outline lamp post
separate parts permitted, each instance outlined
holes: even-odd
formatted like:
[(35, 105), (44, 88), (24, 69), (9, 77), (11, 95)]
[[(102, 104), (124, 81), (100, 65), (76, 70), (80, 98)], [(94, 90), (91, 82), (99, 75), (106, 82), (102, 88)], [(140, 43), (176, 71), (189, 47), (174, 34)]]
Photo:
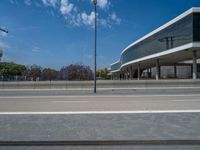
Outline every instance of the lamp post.
[(0, 28), (0, 31), (7, 33), (8, 33), (8, 31), (4, 29)]
[(97, 25), (96, 10), (97, 0), (93, 0), (94, 8), (94, 16), (95, 14), (94, 19), (94, 93), (96, 93), (96, 65), (97, 67), (96, 60), (96, 50), (97, 36)]
[(3, 51), (0, 47), (0, 61), (1, 63), (1, 59), (3, 55)]
[[(0, 61), (1, 63), (1, 59), (3, 55), (3, 51), (4, 50), (0, 49)], [(0, 32), (3, 32), (8, 33), (8, 31), (4, 29), (0, 28)]]

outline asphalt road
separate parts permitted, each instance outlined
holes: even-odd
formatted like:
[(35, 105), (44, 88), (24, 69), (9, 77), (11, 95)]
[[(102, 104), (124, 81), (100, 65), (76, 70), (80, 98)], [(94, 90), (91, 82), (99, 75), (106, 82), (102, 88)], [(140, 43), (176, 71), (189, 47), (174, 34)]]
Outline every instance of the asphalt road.
[(118, 90), (103, 90), (98, 92), (98, 94), (94, 94), (90, 91), (84, 90), (79, 91), (61, 90), (6, 90), (0, 91), (0, 112), (65, 112), (98, 111), (136, 111), (173, 110), (200, 110), (200, 88), (196, 88), (182, 89), (179, 88), (175, 89), (140, 89)]
[[(16, 90), (0, 90), (0, 148), (2, 150), (38, 150), (51, 149), (66, 150), (70, 149), (91, 150), (95, 149), (114, 150), (118, 149), (131, 150), (137, 149), (138, 150), (173, 150), (185, 150), (187, 149), (196, 150), (200, 149), (200, 98), (200, 88), (151, 88), (147, 89), (112, 89), (98, 90), (98, 94), (94, 94), (89, 90)], [(93, 141), (98, 144), (86, 146), (74, 145), (66, 145), (60, 146), (55, 144), (54, 146), (42, 145), (46, 142), (59, 143), (60, 141), (66, 143), (70, 141), (84, 141), (88, 142)], [(154, 142), (145, 146), (141, 144), (132, 144), (139, 141)], [(9, 143), (18, 141), (24, 146), (9, 146)], [(169, 139), (172, 143), (181, 142), (178, 144), (169, 145), (165, 144), (160, 144), (160, 141), (167, 142)], [(112, 144), (109, 146), (99, 144), (98, 142), (107, 142)], [(199, 144), (194, 145), (184, 144), (190, 142)], [(1, 145), (1, 143), (9, 142), (7, 146)], [(129, 144), (116, 145), (124, 142)], [(30, 141), (30, 145), (23, 144)]]

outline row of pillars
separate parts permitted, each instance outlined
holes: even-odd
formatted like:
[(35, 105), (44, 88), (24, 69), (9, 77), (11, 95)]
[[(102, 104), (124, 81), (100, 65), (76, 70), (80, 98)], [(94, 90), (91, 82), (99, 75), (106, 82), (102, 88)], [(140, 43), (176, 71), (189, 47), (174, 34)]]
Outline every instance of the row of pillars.
[[(121, 72), (116, 73), (115, 72), (113, 76), (112, 74), (112, 79), (123, 79), (127, 80), (129, 79), (133, 79), (133, 72), (134, 74), (132, 67), (130, 67), (123, 71), (123, 74), (119, 73)], [(192, 77), (194, 80), (197, 79), (197, 56), (196, 51), (193, 51), (193, 62), (192, 67), (193, 65), (192, 70)], [(155, 63), (156, 69), (155, 76), (156, 80), (159, 80), (160, 76), (160, 64), (159, 59), (156, 59), (156, 65)], [(138, 64), (137, 71), (137, 79), (140, 80), (141, 76), (141, 69), (140, 64)], [(177, 75), (175, 74), (177, 74), (176, 69), (177, 71), (176, 66), (175, 64), (174, 68), (174, 72), (175, 76), (175, 79)], [(148, 74), (151, 74), (151, 69), (148, 69)]]

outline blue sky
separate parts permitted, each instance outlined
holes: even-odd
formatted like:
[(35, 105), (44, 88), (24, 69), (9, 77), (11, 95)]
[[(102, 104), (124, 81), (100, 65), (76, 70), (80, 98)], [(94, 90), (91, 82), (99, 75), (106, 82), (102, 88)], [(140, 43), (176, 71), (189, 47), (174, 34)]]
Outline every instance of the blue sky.
[[(94, 19), (93, 6), (90, 0), (0, 0), (0, 27), (10, 30), (8, 36), (0, 32), (0, 46), (3, 47), (4, 52), (3, 61), (11, 61), (27, 65), (36, 64), (45, 67), (49, 67), (57, 69), (72, 63), (81, 63), (92, 66), (93, 62), (93, 17)], [(200, 0), (98, 0), (98, 4), (97, 8), (98, 14), (98, 32), (97, 55), (97, 64), (99, 68), (109, 67), (109, 65), (119, 59), (122, 50), (134, 41), (172, 19), (183, 12), (192, 7), (200, 7)]]

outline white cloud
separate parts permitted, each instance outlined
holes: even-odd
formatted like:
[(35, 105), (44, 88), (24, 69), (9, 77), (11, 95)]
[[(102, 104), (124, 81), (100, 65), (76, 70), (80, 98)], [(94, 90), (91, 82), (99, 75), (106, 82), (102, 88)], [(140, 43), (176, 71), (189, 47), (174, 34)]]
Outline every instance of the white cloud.
[(81, 18), (84, 25), (88, 25), (93, 26), (95, 15), (95, 14), (96, 13), (92, 12), (89, 14), (88, 14), (84, 12), (81, 14)]
[(32, 4), (31, 0), (24, 0), (24, 3), (29, 6)]
[(113, 24), (114, 25), (115, 24), (119, 25), (121, 23), (121, 19), (117, 16), (115, 12), (114, 12), (110, 14), (109, 14), (107, 18), (98, 18), (98, 24), (99, 24), (104, 27), (108, 27), (111, 28)]
[(32, 48), (32, 52), (40, 52), (41, 51), (39, 47), (36, 46)]
[[(93, 7), (90, 3), (94, 0), (40, 0), (44, 6), (47, 6), (52, 7), (60, 12), (60, 13), (64, 18), (66, 20), (67, 24), (74, 26), (88, 26), (93, 27), (94, 23), (94, 12), (85, 10), (85, 8), (78, 7), (80, 3), (84, 3), (86, 2), (91, 5), (91, 9)], [(102, 15), (101, 16), (97, 14), (97, 19), (98, 25), (105, 27), (112, 27), (112, 25), (116, 24), (120, 24), (121, 20), (116, 14), (114, 11), (114, 13), (110, 13), (110, 9), (109, 6), (111, 5), (111, 1), (109, 0), (97, 0), (97, 6), (101, 9), (97, 12)], [(36, 5), (35, 1), (31, 0), (24, 0), (24, 3), (27, 5)], [(55, 16), (54, 12), (52, 10), (51, 12), (52, 16)], [(100, 12), (103, 10), (105, 12)], [(9, 1), (13, 1), (15, 0), (11, 0)]]
[[(97, 0), (97, 6), (101, 8), (101, 9), (105, 9), (109, 7), (109, 1), (107, 0)], [(93, 0), (90, 1), (93, 3)]]
[(118, 24), (122, 23), (121, 22), (121, 19), (117, 16), (115, 12), (113, 12), (110, 16), (111, 20), (117, 23)]
[(102, 9), (104, 9), (108, 7), (109, 5), (109, 4), (108, 0), (97, 0), (97, 6), (98, 6)]
[(104, 19), (100, 18), (102, 19), (98, 19), (98, 24), (99, 24), (104, 27), (109, 27), (110, 29), (111, 26), (110, 21), (108, 19)]
[(16, 2), (13, 0), (9, 0), (10, 3), (13, 4)]
[(74, 8), (74, 4), (73, 3), (69, 3), (69, 1), (67, 0), (61, 0), (60, 7), (60, 11), (62, 15), (70, 15)]
[(0, 42), (0, 48), (9, 48), (11, 47), (7, 44), (1, 41)]
[(42, 0), (43, 4), (46, 6), (51, 6), (56, 7), (56, 6), (59, 1), (60, 0)]
[(6, 37), (7, 35), (7, 33), (0, 31), (0, 37)]
[(73, 4), (75, 3), (72, 3), (68, 0), (61, 0), (60, 5), (60, 11), (61, 13), (64, 17), (67, 22), (71, 25), (76, 26), (80, 26), (81, 24), (81, 16), (77, 9), (77, 7)]

